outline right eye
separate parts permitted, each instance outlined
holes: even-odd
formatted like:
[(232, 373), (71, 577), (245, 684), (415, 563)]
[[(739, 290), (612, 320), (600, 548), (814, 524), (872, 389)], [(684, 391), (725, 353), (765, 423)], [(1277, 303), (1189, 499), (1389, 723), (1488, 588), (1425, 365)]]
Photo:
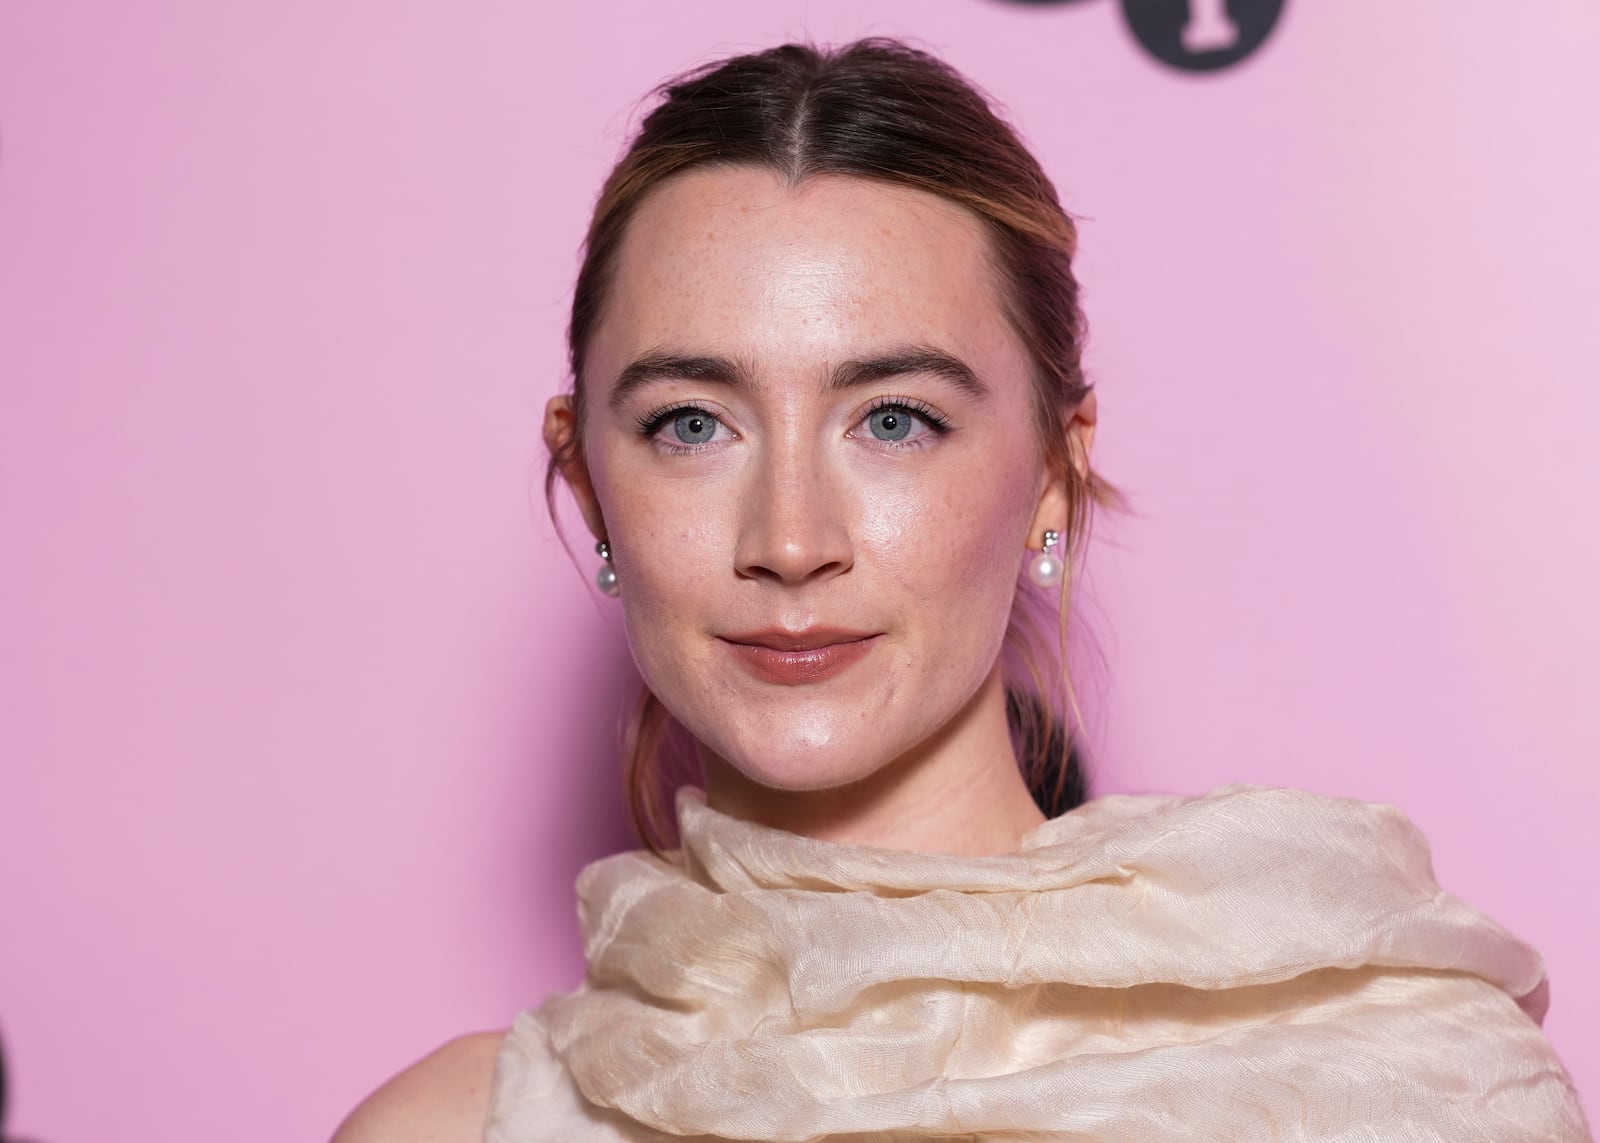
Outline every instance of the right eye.
[(716, 415), (699, 406), (675, 406), (639, 418), (642, 433), (667, 449), (692, 449), (731, 438), (735, 435)]
[(685, 409), (677, 411), (670, 419), (670, 428), (673, 440), (682, 444), (697, 444), (708, 443), (714, 438), (716, 429), (720, 423), (712, 414), (700, 409)]

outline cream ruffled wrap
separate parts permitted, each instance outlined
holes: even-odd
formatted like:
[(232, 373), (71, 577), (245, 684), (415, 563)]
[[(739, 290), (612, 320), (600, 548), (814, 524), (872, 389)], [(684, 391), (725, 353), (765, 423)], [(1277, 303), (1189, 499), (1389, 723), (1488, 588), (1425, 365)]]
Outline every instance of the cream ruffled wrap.
[(1009, 856), (962, 858), (816, 841), (714, 811), (695, 787), (678, 793), (682, 866), (634, 850), (590, 864), (577, 880), (589, 971), (582, 986), (518, 1017), (498, 1057), (489, 1143), (711, 1138), (796, 1141), (848, 1135), (855, 1142), (962, 1138), (1095, 1141), (1224, 1140), (1589, 1141), (1573, 1085), (1540, 1029), (1549, 996), (1541, 955), (1482, 913), (1437, 887), (1425, 839), (1396, 807), (1285, 789), (1233, 784), (1198, 797), (1105, 796), (1038, 827)]

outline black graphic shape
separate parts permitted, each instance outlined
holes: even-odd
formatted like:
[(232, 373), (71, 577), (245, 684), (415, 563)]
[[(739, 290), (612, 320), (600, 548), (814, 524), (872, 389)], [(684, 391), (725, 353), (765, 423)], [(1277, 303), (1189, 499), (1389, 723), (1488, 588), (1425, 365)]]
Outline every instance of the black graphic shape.
[(1258, 50), (1279, 21), (1285, 0), (1121, 0), (1121, 10), (1130, 30), (1143, 47), (1161, 61), (1182, 70), (1209, 71), (1231, 66)]

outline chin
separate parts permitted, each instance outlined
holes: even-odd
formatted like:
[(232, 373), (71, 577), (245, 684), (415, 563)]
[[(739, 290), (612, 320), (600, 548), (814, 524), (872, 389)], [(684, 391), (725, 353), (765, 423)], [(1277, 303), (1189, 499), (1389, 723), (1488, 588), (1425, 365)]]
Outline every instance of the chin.
[(726, 763), (752, 782), (770, 789), (793, 792), (810, 792), (844, 787), (871, 776), (885, 765), (888, 759), (863, 760), (856, 758), (841, 758), (837, 753), (829, 754), (790, 753), (780, 758), (766, 755), (756, 758), (725, 758)]
[[(880, 706), (870, 713), (852, 703), (849, 710), (830, 704), (806, 717), (769, 717), (747, 725), (688, 726), (691, 732), (728, 766), (753, 783), (775, 790), (805, 792), (843, 787), (872, 776), (907, 751), (914, 748), (921, 737), (907, 728), (886, 727), (880, 719), (886, 710)], [(860, 733), (863, 725), (872, 726), (869, 734)], [(874, 713), (880, 718), (876, 723), (868, 721)]]

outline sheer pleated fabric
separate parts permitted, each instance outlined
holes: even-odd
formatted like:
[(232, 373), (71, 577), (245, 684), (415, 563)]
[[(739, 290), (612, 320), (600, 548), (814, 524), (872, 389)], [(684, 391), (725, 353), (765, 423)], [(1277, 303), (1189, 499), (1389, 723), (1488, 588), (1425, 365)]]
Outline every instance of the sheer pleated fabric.
[(1100, 798), (1036, 828), (1009, 856), (952, 857), (825, 842), (736, 819), (710, 808), (697, 787), (680, 790), (676, 806), (683, 844), (677, 863), (634, 850), (586, 866), (577, 884), (589, 972), (576, 992), (555, 994), (514, 1022), (498, 1058), (488, 1143), (669, 1139), (906, 1141), (940, 1139), (1116, 1141), (1591, 1141), (1573, 1085), (1540, 1028), (1549, 994), (1541, 955), (1476, 908), (1438, 888), (1424, 837), (1396, 807), (1287, 789), (1232, 784), (1200, 796), (1124, 795)]

